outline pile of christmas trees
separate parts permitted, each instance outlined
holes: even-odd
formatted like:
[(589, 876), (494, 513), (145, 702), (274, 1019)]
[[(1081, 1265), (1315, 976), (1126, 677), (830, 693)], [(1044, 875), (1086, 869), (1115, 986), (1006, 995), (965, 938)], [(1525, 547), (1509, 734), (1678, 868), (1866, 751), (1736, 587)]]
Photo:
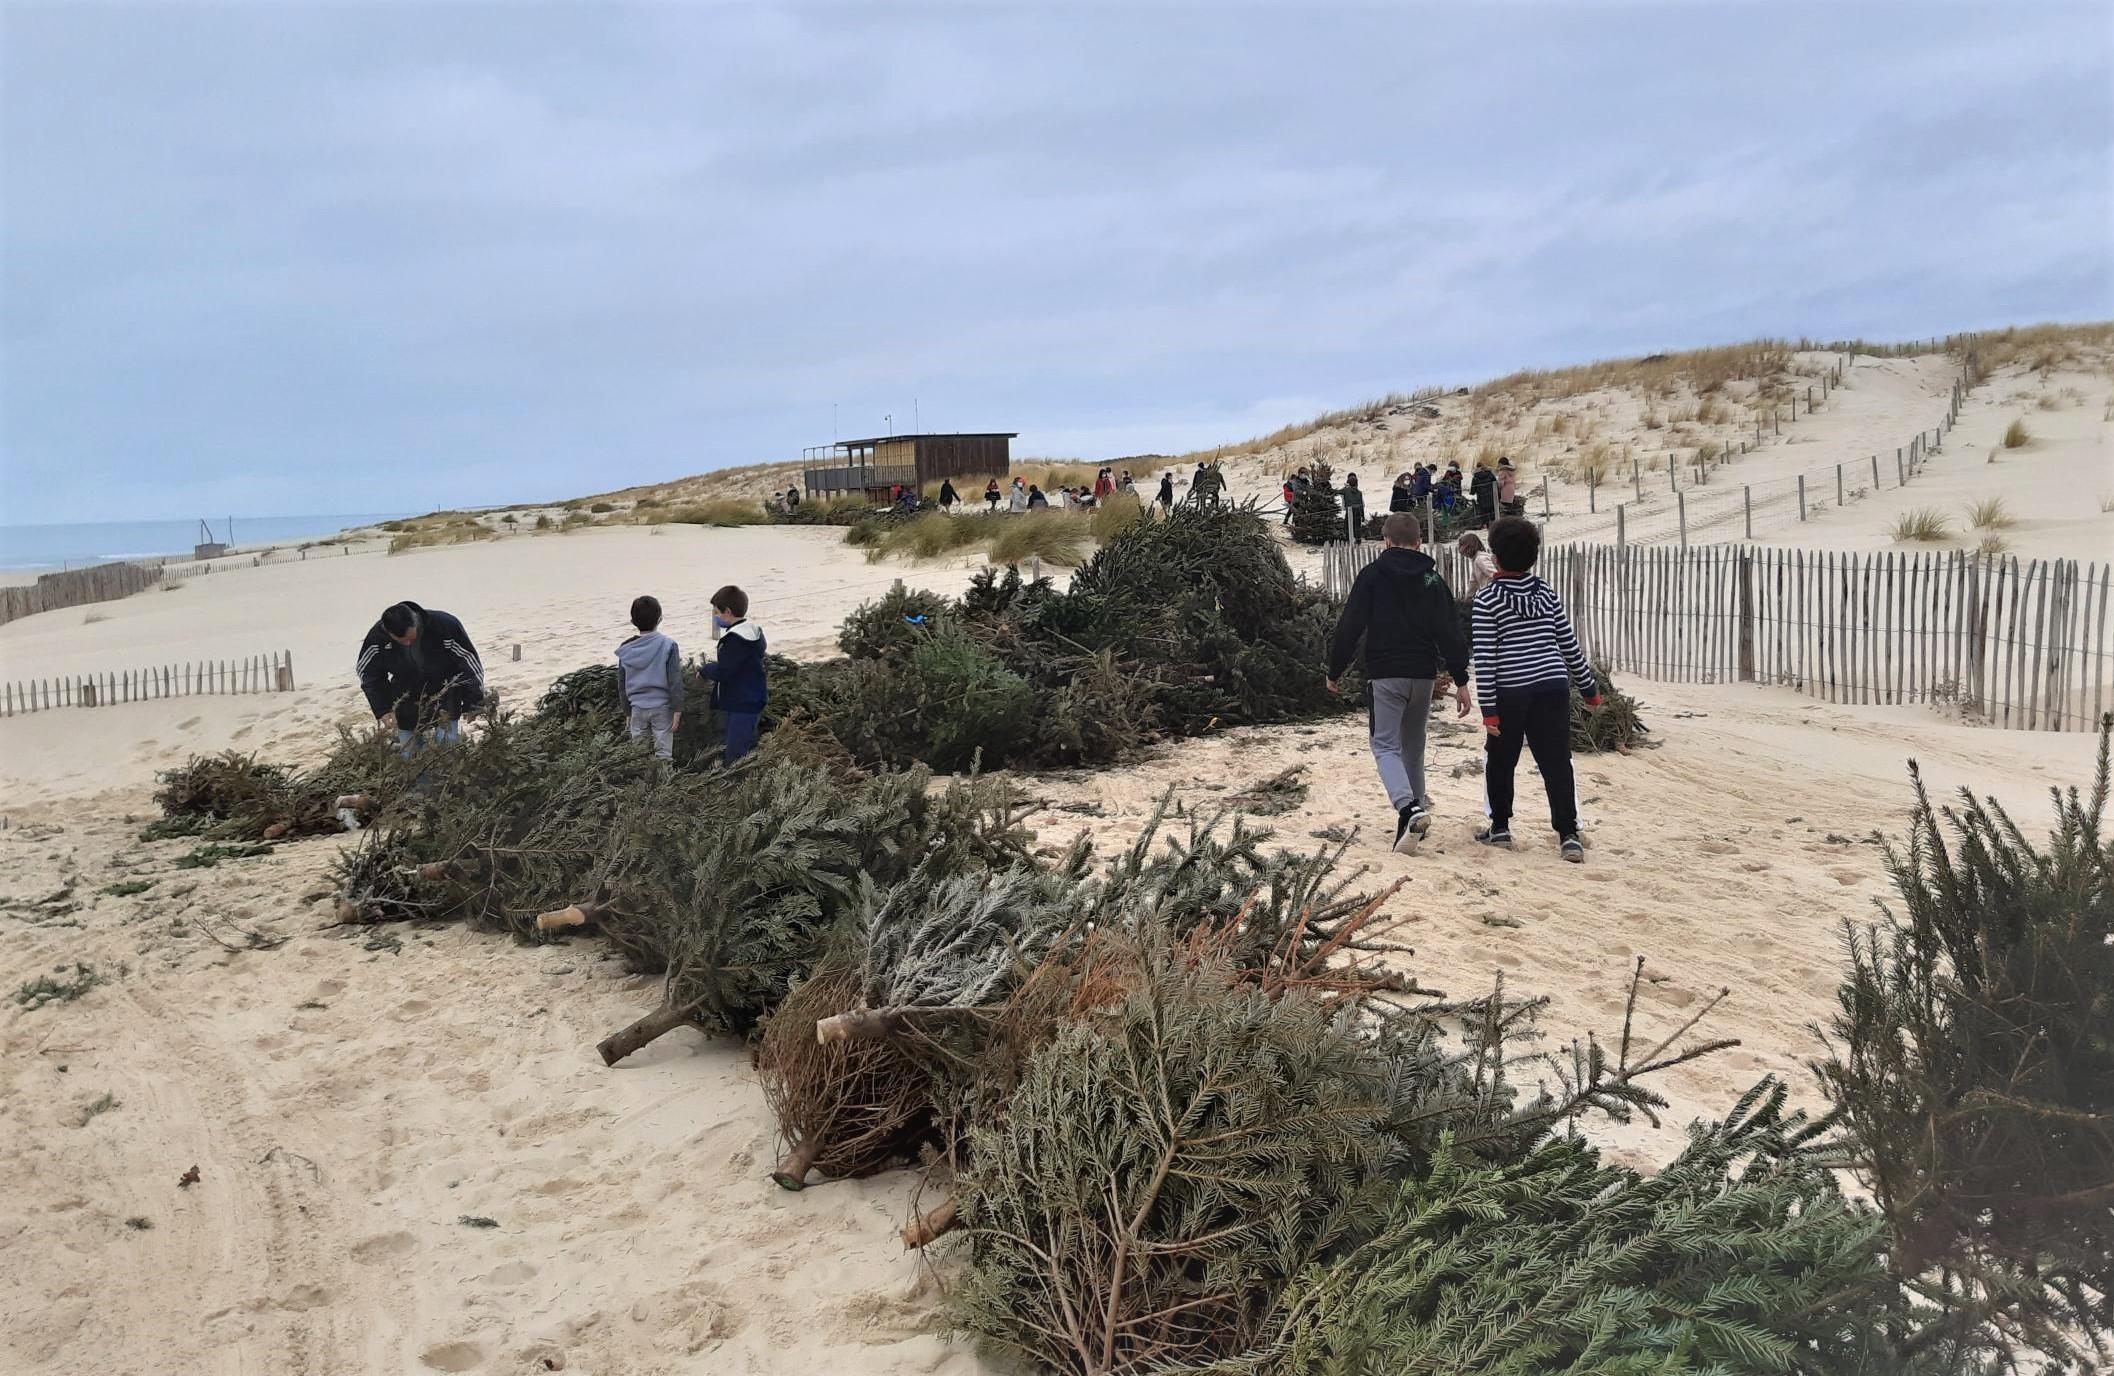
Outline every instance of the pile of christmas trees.
[(1183, 507), (1164, 520), (1137, 521), (1107, 542), (1064, 591), (1009, 570), (981, 574), (963, 598), (897, 591), (848, 617), (839, 640), (845, 657), (811, 665), (772, 660), (772, 702), (766, 723), (807, 719), (834, 736), (863, 766), (902, 767), (918, 762), (951, 773), (980, 758), (985, 766), (1069, 766), (1120, 761), (1154, 740), (1230, 726), (1290, 721), (1344, 710), (1320, 680), (1334, 611), (1322, 593), (1295, 577), (1258, 513), (1225, 507)]

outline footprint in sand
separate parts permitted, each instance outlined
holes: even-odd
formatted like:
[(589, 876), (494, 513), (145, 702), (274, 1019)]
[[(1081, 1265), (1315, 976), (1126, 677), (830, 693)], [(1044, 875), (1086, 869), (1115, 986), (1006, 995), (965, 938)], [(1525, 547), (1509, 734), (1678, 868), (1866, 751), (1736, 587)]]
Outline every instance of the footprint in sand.
[(178, 724), (177, 729), (187, 731), (196, 728), (200, 723), (202, 718), (194, 716), (184, 720)]
[(381, 1265), (405, 1257), (417, 1249), (416, 1241), (409, 1232), (400, 1230), (369, 1237), (354, 1245), (350, 1254), (355, 1262), (368, 1265)]
[(439, 1344), (429, 1348), (421, 1354), (420, 1360), (426, 1367), (440, 1371), (457, 1372), (471, 1371), (483, 1365), (486, 1359), (484, 1349), (475, 1342), (460, 1341)]

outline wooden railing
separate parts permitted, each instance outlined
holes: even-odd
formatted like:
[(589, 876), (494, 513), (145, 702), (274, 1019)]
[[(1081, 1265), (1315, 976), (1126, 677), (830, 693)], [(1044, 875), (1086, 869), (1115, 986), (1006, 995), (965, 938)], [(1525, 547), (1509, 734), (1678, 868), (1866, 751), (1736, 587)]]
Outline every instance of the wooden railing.
[[(2093, 729), (2110, 707), (2109, 599), (2114, 595), (2114, 570), (2105, 564), (1936, 551), (1863, 554), (1725, 545), (1703, 547), (1570, 545), (1543, 550), (1536, 570), (1564, 600), (1584, 646), (1614, 673), (1665, 681), (1779, 683), (1834, 703), (1950, 703), (2000, 726), (2052, 730)], [(1365, 543), (1324, 548), (1324, 583), (1339, 597), (1381, 546)], [(1456, 548), (1430, 550), (1452, 588), (1465, 593), (1470, 572)]]
[(203, 695), (229, 695), (292, 691), (294, 686), (291, 650), (237, 660), (205, 661), (132, 670), (14, 682), (0, 686), (0, 714), (8, 716), (66, 707), (104, 707), (139, 701)]

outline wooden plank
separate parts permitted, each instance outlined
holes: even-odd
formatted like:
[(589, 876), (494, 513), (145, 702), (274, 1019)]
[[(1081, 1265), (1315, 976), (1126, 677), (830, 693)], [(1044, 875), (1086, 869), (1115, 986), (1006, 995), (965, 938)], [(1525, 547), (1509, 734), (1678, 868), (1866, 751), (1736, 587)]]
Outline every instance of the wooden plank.
[(2114, 565), (2100, 564), (2099, 569), (2099, 591), (2097, 625), (2093, 661), (2093, 726), (2103, 720), (2107, 709), (2104, 693), (2104, 681), (2107, 664), (2106, 636), (2109, 592), (2114, 590)]
[(2006, 575), (2011, 590), (2003, 649), (2004, 725), (2010, 725), (2015, 704), (2022, 708), (2018, 696), (2018, 675), (2022, 610), (2026, 603), (2030, 572), (2015, 559), (2010, 559)]
[(2040, 680), (2042, 649), (2047, 633), (2048, 600), (2054, 561), (2036, 561), (2035, 575), (2028, 584), (2024, 611), (2023, 634), (2020, 657), (2021, 678), (2020, 691), (2026, 730), (2038, 729), (2042, 714), (2042, 696)]

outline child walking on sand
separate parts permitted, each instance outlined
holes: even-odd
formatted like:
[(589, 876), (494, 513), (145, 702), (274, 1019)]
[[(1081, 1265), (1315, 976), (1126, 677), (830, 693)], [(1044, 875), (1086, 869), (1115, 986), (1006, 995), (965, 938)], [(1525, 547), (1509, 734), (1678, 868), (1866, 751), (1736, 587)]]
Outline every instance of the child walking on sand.
[(1577, 802), (1569, 742), (1569, 691), (1574, 682), (1590, 708), (1601, 704), (1598, 688), (1565, 610), (1553, 589), (1531, 572), (1539, 554), (1540, 532), (1530, 521), (1505, 516), (1490, 526), (1489, 545), (1498, 567), (1494, 580), (1475, 594), (1472, 606), (1473, 671), (1487, 735), (1486, 788), (1491, 820), (1475, 837), (1479, 843), (1510, 849), (1513, 842), (1509, 825), (1514, 804), (1514, 772), (1524, 743), (1540, 770), (1563, 860), (1581, 864), (1586, 856), (1578, 828)]
[(1415, 515), (1395, 512), (1383, 524), (1384, 550), (1355, 578), (1334, 635), (1327, 667), (1327, 688), (1333, 693), (1362, 638), (1364, 670), (1368, 688), (1370, 745), (1384, 786), (1397, 813), (1394, 850), (1411, 853), (1430, 825), (1424, 761), (1436, 672), (1443, 666), (1454, 679), (1458, 712), (1464, 717), (1469, 709), (1467, 648), (1452, 595), (1432, 559), (1420, 550), (1421, 533)]
[(760, 715), (768, 699), (764, 661), (767, 645), (761, 628), (747, 619), (749, 597), (737, 586), (729, 585), (712, 594), (713, 622), (720, 631), (716, 663), (700, 663), (701, 674), (715, 685), (715, 703), (725, 719), (724, 763), (733, 764), (755, 748)]
[(683, 683), (681, 653), (677, 643), (657, 630), (662, 618), (662, 607), (653, 596), (640, 596), (631, 604), (630, 619), (638, 633), (620, 644), (615, 652), (620, 664), (622, 698), (629, 714), (628, 729), (632, 740), (651, 733), (655, 754), (663, 760), (672, 759), (672, 745), (683, 707)]

